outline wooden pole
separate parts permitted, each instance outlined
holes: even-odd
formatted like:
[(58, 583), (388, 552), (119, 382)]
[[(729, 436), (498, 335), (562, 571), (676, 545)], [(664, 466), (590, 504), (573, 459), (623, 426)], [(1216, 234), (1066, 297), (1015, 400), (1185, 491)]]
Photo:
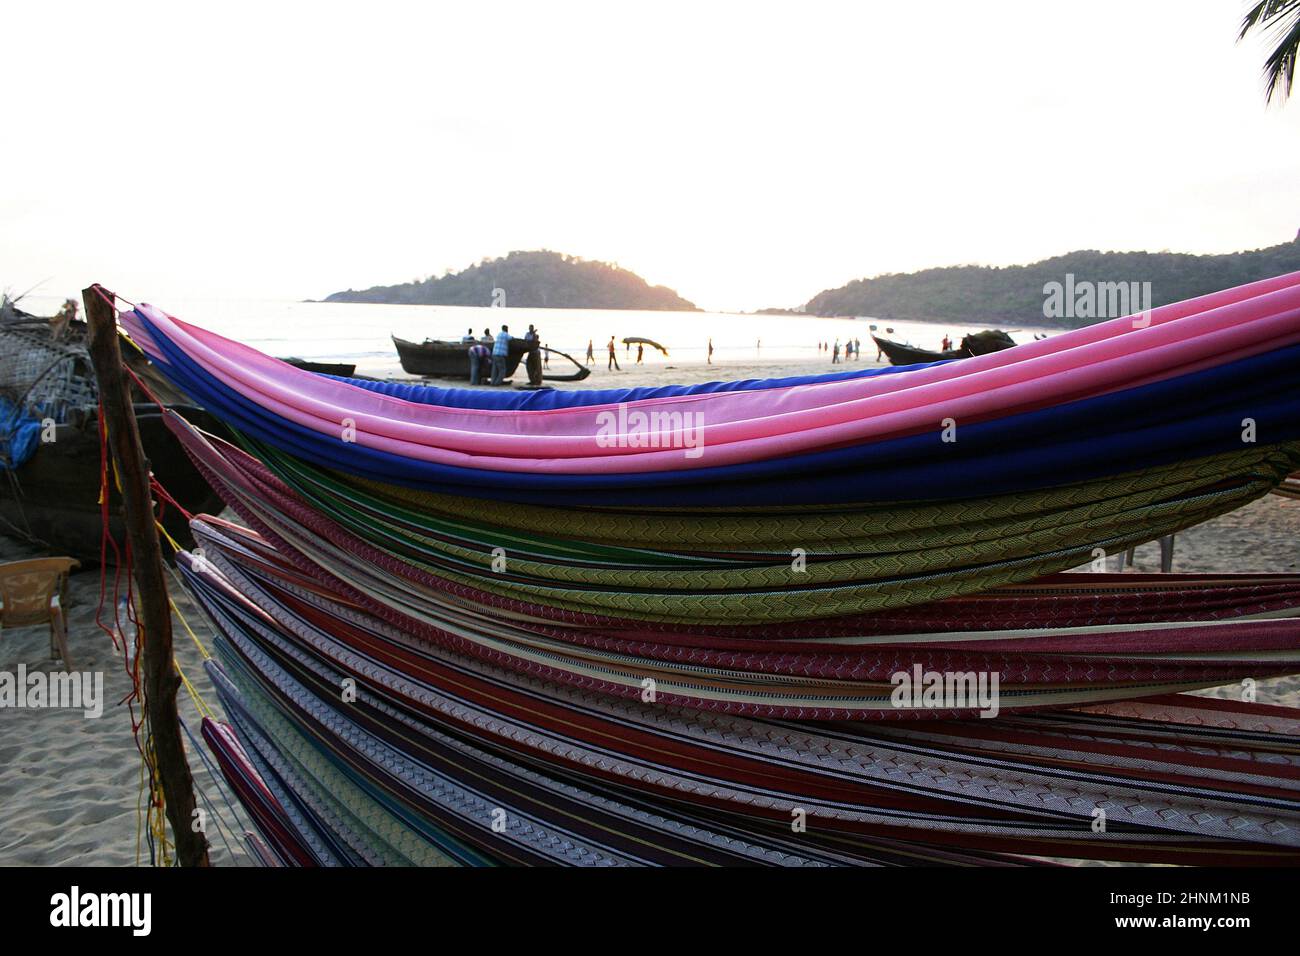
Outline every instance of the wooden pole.
[(109, 446), (119, 477), (140, 608), (139, 641), (141, 648), (145, 708), (159, 777), (179, 861), (182, 866), (209, 866), (205, 835), (194, 828), (196, 801), (177, 711), (176, 697), (181, 681), (174, 664), (171, 621), (161, 548), (155, 524), (148, 465), (144, 454), (120, 352), (112, 294), (95, 285), (82, 291), (89, 332), (89, 351), (99, 384), (100, 403), (107, 428)]

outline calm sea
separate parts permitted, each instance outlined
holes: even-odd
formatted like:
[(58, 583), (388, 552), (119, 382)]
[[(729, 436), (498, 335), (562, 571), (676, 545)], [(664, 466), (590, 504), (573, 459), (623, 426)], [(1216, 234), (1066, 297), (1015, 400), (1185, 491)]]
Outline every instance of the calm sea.
[[(721, 378), (727, 365), (819, 361), (818, 343), (860, 339), (865, 359), (876, 355), (868, 334), (873, 323), (881, 334), (927, 348), (938, 348), (945, 332), (955, 340), (984, 326), (869, 319), (831, 319), (785, 315), (500, 308), (191, 299), (153, 303), (176, 316), (245, 343), (274, 356), (355, 362), (358, 373), (379, 376), (402, 374), (390, 336), (419, 341), (427, 338), (458, 339), (471, 327), (479, 336), (489, 326), (494, 333), (505, 323), (514, 335), (522, 335), (530, 323), (538, 326), (544, 343), (582, 360), (590, 339), (600, 359), (609, 337), (639, 336), (654, 339), (669, 349), (668, 359), (647, 349), (646, 360), (658, 366), (703, 365), (711, 337)], [(31, 294), (22, 302), (27, 311), (52, 315), (62, 300)], [(1016, 341), (1029, 341), (1039, 329), (1026, 326), (1012, 332)], [(620, 361), (627, 354), (619, 341)]]

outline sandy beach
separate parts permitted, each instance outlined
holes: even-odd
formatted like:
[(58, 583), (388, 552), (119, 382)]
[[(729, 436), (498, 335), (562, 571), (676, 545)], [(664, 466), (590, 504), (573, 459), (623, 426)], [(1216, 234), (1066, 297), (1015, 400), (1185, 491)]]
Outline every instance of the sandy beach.
[[(91, 719), (72, 709), (0, 710), (0, 865), (51, 865), (74, 863), (113, 866), (148, 864), (149, 856), (139, 827), (141, 800), (140, 766), (127, 707), (118, 704), (131, 690), (121, 654), (95, 622), (101, 583), (98, 568), (74, 574), (70, 590), (69, 638), (77, 669), (104, 673), (104, 715)], [(1178, 535), (1174, 563), (1175, 571), (1228, 572), (1296, 571), (1300, 565), (1300, 502), (1270, 495), (1237, 511)], [(765, 362), (760, 355), (710, 366), (650, 360), (639, 368), (619, 354), (622, 372), (606, 371), (603, 356), (590, 379), (564, 387), (600, 388), (806, 374), (852, 367), (856, 364)], [(208, 829), (216, 865), (249, 865), (251, 861), (238, 841), (246, 822), (231, 813), (221, 788), (192, 749), (191, 765), (205, 804), (218, 815)], [(174, 616), (177, 661), (201, 697), (215, 708), (215, 696), (203, 670), (200, 644), (209, 645), (212, 631), (178, 586), (171, 592), (180, 614)], [(0, 671), (53, 670), (45, 627), (0, 632)], [(1300, 706), (1300, 676), (1261, 682), (1259, 701)], [(0, 560), (14, 560), (40, 553), (29, 547), (0, 537)], [(1138, 549), (1136, 571), (1159, 569), (1159, 547), (1153, 542)], [(185, 724), (197, 736), (201, 716), (184, 689), (179, 704)], [(1227, 686), (1206, 692), (1231, 696), (1241, 689)], [(194, 629), (197, 642), (186, 632), (186, 622)]]

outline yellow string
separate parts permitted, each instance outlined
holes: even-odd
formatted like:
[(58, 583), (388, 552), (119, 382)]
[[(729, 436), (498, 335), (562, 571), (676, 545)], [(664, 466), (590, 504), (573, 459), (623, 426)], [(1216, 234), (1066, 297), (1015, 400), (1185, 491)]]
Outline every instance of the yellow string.
[(202, 697), (188, 678), (178, 662), (174, 662), (176, 669), (200, 716), (216, 720), (217, 718), (215, 713)]
[[(154, 782), (153, 797), (150, 804), (150, 823), (157, 851), (157, 862), (164, 867), (171, 866), (170, 845), (168, 839), (164, 796), (158, 774), (154, 773), (153, 778)], [(148, 748), (152, 766), (156, 767), (156, 757), (151, 736)]]
[(137, 832), (136, 855), (136, 865), (141, 866), (144, 824), (143, 815), (143, 808), (146, 788), (145, 761), (142, 757), (139, 767), (139, 787), (137, 799)]
[(169, 603), (174, 613), (180, 621), (184, 628), (198, 648), (204, 661), (212, 658), (211, 654), (192, 628), (174, 600), (169, 595)]

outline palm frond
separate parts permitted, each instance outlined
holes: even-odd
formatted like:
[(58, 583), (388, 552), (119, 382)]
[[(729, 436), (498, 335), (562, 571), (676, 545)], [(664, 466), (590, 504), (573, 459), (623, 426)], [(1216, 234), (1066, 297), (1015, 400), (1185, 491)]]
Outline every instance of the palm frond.
[(1265, 61), (1264, 72), (1266, 100), (1271, 103), (1275, 95), (1283, 102), (1291, 93), (1294, 81), (1296, 63), (1300, 55), (1300, 0), (1261, 0), (1251, 7), (1243, 19), (1238, 38), (1239, 42), (1253, 32), (1277, 44)]

